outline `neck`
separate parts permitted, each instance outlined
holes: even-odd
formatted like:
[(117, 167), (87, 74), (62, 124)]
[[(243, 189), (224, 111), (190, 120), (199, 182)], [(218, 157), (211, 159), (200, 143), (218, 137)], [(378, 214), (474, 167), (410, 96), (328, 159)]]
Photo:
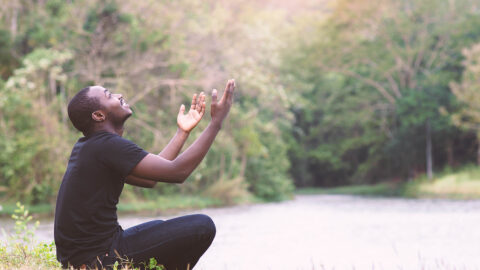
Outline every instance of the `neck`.
[(122, 136), (124, 131), (124, 128), (123, 124), (119, 126), (115, 126), (109, 123), (104, 123), (104, 124), (96, 126), (87, 134), (84, 135), (89, 135), (95, 133), (104, 131), (116, 134), (120, 136)]

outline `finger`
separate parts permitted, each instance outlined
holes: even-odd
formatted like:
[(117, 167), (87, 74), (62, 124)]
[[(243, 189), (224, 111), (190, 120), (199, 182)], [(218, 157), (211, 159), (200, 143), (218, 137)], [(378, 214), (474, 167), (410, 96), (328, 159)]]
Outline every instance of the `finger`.
[(201, 92), (198, 98), (197, 103), (196, 110), (199, 112), (201, 112), (202, 108), (202, 105), (205, 98), (204, 92)]
[(190, 110), (194, 110), (196, 109), (197, 99), (197, 94), (194, 94), (192, 98), (192, 101)]
[(233, 101), (232, 100), (233, 94), (235, 87), (235, 83), (234, 79), (229, 80), (230, 83), (224, 94), (225, 99), (229, 102)]
[(212, 92), (212, 103), (216, 103), (217, 101), (217, 97), (218, 93), (216, 89), (213, 89)]
[(227, 93), (229, 88), (231, 87), (229, 86), (233, 83), (232, 82), (231, 80), (228, 80), (226, 85), (225, 90), (220, 101), (221, 104), (224, 100), (225, 100), (226, 96)]
[(181, 115), (183, 115), (185, 111), (185, 107), (183, 103), (180, 107), (179, 112), (178, 114)]
[(202, 118), (204, 114), (206, 109), (206, 103), (204, 100), (202, 103), (200, 114), (200, 115)]

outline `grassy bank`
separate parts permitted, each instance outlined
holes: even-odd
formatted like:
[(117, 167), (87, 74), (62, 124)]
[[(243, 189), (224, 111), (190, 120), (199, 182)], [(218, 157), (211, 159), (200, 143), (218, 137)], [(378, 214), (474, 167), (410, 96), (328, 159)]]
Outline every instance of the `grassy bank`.
[[(162, 213), (169, 214), (185, 210), (198, 209), (209, 207), (215, 207), (226, 206), (232, 204), (219, 199), (205, 196), (193, 195), (180, 195), (163, 195), (153, 199), (140, 199), (130, 198), (119, 203), (117, 207), (120, 213), (140, 213), (162, 214)], [(53, 216), (55, 206), (52, 204), (38, 204), (36, 205), (26, 205), (26, 207), (35, 217), (42, 216)], [(11, 216), (16, 208), (15, 202), (6, 202), (4, 203), (0, 203), (0, 216), (6, 217)], [(257, 200), (251, 196), (244, 196), (241, 201), (235, 202), (240, 204), (256, 202)]]
[(447, 169), (442, 172), (436, 174), (434, 178), (430, 180), (423, 176), (407, 182), (396, 182), (382, 183), (374, 185), (362, 185), (346, 186), (331, 188), (303, 188), (297, 190), (296, 194), (346, 194), (350, 195), (399, 197), (414, 198), (437, 198), (460, 199), (480, 199), (480, 167), (476, 166), (469, 166), (457, 169)]

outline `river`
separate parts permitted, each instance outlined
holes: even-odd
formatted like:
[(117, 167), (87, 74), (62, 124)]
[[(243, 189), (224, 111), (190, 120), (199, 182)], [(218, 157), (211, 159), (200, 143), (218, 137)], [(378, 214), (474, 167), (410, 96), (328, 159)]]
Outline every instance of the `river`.
[[(211, 247), (201, 259), (195, 269), (213, 270), (218, 269), (319, 269), (406, 269), (480, 269), (480, 201), (470, 201), (386, 198), (371, 198), (341, 195), (299, 195), (293, 200), (285, 202), (200, 210), (178, 214), (203, 213), (212, 217), (217, 227), (217, 235)], [(166, 219), (174, 216), (149, 217), (124, 215), (118, 220), (124, 228), (156, 218)], [(52, 221), (43, 221), (37, 232), (37, 237), (44, 241), (53, 241)]]

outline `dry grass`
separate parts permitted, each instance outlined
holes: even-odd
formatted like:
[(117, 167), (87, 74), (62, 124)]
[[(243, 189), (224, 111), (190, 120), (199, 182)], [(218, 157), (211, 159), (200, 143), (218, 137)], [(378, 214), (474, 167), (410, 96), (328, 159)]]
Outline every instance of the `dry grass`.
[(223, 180), (215, 182), (213, 185), (209, 186), (205, 192), (204, 192), (206, 196), (216, 199), (220, 201), (225, 205), (232, 205), (239, 202), (246, 200), (249, 194), (247, 190), (247, 185), (243, 179), (243, 178), (238, 177), (230, 180)]

